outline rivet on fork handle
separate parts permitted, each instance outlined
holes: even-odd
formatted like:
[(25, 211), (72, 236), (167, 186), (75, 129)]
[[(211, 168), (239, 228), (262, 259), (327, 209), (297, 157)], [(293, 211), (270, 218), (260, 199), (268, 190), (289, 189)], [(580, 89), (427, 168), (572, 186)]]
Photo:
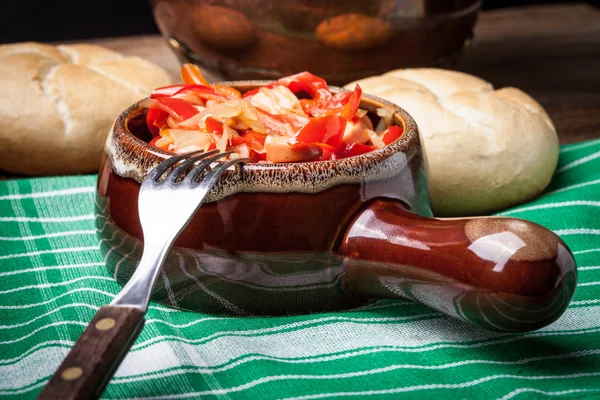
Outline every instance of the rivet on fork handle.
[(145, 310), (134, 307), (102, 306), (62, 363), (60, 367), (40, 394), (37, 399), (87, 399), (99, 397), (118, 366), (122, 358), (128, 351), (143, 328)]

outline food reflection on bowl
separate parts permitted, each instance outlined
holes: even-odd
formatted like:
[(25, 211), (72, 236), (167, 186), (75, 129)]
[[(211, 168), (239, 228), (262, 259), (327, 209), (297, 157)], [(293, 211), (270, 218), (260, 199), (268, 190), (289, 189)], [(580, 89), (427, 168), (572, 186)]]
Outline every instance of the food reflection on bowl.
[(271, 79), (303, 71), (310, 71), (334, 84), (341, 84), (397, 68), (420, 66), (451, 66), (471, 37), (480, 7), (480, 0), (364, 0), (343, 2), (334, 0), (300, 0), (280, 1), (258, 0), (152, 0), (153, 13), (159, 29), (182, 61), (195, 63), (227, 79)]
[[(393, 109), (393, 123), (402, 127), (403, 135), (382, 148), (356, 156), (341, 159), (292, 163), (249, 163), (240, 170), (227, 170), (176, 242), (167, 259), (153, 298), (173, 306), (204, 312), (240, 315), (305, 313), (349, 308), (367, 302), (369, 298), (408, 298), (422, 303), (443, 313), (487, 329), (501, 331), (528, 331), (548, 325), (562, 315), (572, 298), (577, 281), (577, 273), (573, 257), (565, 243), (550, 231), (534, 223), (508, 218), (470, 219), (442, 221), (431, 218), (417, 128), (411, 116), (393, 104), (365, 95), (359, 107), (374, 115), (380, 107)], [(137, 200), (140, 184), (149, 170), (172, 154), (148, 145), (151, 135), (146, 124), (146, 110), (136, 103), (118, 117), (108, 140), (105, 159), (99, 175), (97, 198), (97, 226), (107, 265), (120, 283), (126, 282), (134, 271), (143, 246), (141, 226), (137, 214)], [(243, 93), (272, 82), (234, 82), (234, 88)]]

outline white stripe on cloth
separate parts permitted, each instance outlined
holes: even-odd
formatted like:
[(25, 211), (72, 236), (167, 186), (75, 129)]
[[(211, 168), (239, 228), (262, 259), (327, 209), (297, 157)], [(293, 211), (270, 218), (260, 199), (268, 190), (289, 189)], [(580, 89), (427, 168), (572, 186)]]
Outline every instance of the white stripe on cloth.
[(564, 229), (554, 230), (553, 232), (556, 234), (560, 236), (573, 235), (582, 235), (586, 234), (595, 235), (600, 235), (600, 229), (586, 228), (575, 228), (573, 229)]
[(63, 232), (49, 233), (41, 235), (26, 236), (16, 237), (0, 237), (0, 241), (26, 241), (42, 239), (48, 239), (53, 238), (70, 236), (87, 235), (95, 235), (97, 231), (93, 230), (77, 230), (73, 231), (67, 231)]
[[(228, 320), (228, 317), (206, 317), (204, 318), (196, 319), (187, 323), (177, 324), (158, 319), (150, 319), (146, 320), (145, 325), (149, 325), (154, 323), (166, 325), (176, 329), (180, 329), (189, 327), (212, 320)], [(96, 306), (84, 303), (75, 303), (62, 306), (30, 321), (21, 324), (0, 326), (0, 329), (7, 329), (19, 326), (27, 325), (44, 316), (46, 316), (65, 308), (83, 306), (95, 309), (99, 308)], [(594, 299), (592, 300), (583, 300), (571, 302), (571, 305), (588, 305), (600, 303), (600, 299)], [(38, 344), (35, 348), (51, 346), (56, 341), (48, 341)], [(174, 311), (171, 309), (166, 309), (152, 305), (148, 308), (153, 308), (162, 311)], [(395, 349), (387, 347), (376, 350), (378, 351), (395, 351)], [(392, 307), (396, 304), (387, 304), (374, 308)], [(24, 357), (29, 351), (24, 354), (11, 360), (14, 361)], [(3, 363), (10, 362), (10, 360), (0, 360), (0, 364)], [(414, 304), (416, 303), (401, 303), (398, 305)], [(270, 359), (278, 359), (275, 357), (270, 357)]]
[[(25, 322), (9, 325), (0, 325), (0, 329), (10, 329), (25, 326), (31, 324), (44, 317), (51, 315), (64, 309), (86, 307), (94, 310), (98, 310), (99, 306), (83, 303), (75, 303), (71, 304), (67, 304), (54, 309)], [(171, 323), (161, 319), (148, 319), (145, 321), (145, 325), (156, 324), (163, 324), (176, 329), (180, 329), (189, 327), (209, 321), (220, 320), (228, 320), (228, 317), (207, 317), (203, 318), (198, 318), (187, 323), (179, 324)]]
[(549, 203), (531, 206), (523, 207), (503, 212), (497, 215), (508, 215), (528, 211), (545, 209), (566, 207), (581, 206), (600, 207), (600, 201), (578, 200), (572, 200), (574, 201), (569, 201), (553, 203)]
[[(530, 376), (503, 374), (492, 375), (470, 381), (454, 384), (431, 384), (417, 385), (392, 389), (374, 390), (355, 392), (324, 393), (311, 395), (290, 397), (284, 400), (302, 400), (332, 397), (364, 396), (410, 392), (422, 390), (449, 389), (461, 389), (478, 385), (490, 381), (498, 379), (511, 379), (536, 380), (569, 379), (585, 377), (600, 376), (600, 372), (592, 372), (588, 373), (579, 373), (560, 375)], [(153, 399), (166, 399), (183, 398), (188, 396), (182, 395), (180, 396), (163, 396), (153, 397)], [(135, 398), (135, 400), (141, 400), (146, 398)]]
[(0, 222), (38, 222), (42, 223), (67, 222), (72, 222), (83, 221), (94, 220), (95, 217), (92, 213), (87, 215), (76, 216), (66, 217), (0, 217)]
[(593, 286), (600, 285), (600, 281), (596, 281), (592, 282), (588, 282), (578, 283), (577, 287), (578, 286), (580, 287), (587, 286)]
[(0, 309), (25, 309), (39, 306), (43, 306), (54, 302), (58, 300), (63, 297), (70, 295), (74, 293), (83, 292), (99, 293), (108, 296), (112, 299), (115, 295), (115, 294), (93, 288), (77, 288), (79, 289), (74, 289), (50, 299), (42, 302), (33, 303), (16, 305), (0, 305)]
[[(600, 349), (589, 350), (548, 356), (533, 357), (510, 361), (499, 361), (479, 359), (467, 360), (438, 365), (397, 364), (373, 369), (340, 374), (318, 375), (282, 375), (265, 378), (272, 380), (303, 379), (342, 379), (380, 374), (402, 369), (435, 370), (447, 369), (476, 364), (509, 365), (517, 365), (546, 360), (556, 360), (600, 354)], [(12, 372), (21, 370), (27, 374), (31, 383), (24, 385), (18, 385), (14, 379), (0, 384), (0, 390), (9, 391), (23, 390), (30, 387), (46, 377), (44, 373), (48, 368), (41, 367), (49, 360), (60, 360), (65, 356), (66, 350), (60, 347), (54, 347), (39, 350), (27, 359), (12, 365), (0, 367), (0, 375), (8, 369)], [(198, 363), (193, 370), (173, 371), (147, 376), (114, 377), (111, 384), (122, 384), (153, 379), (158, 379), (183, 373), (190, 372), (205, 374), (210, 374), (233, 368), (232, 364), (224, 369), (207, 369)], [(317, 359), (305, 359), (301, 360), (281, 360), (296, 363), (315, 363), (324, 361)], [(223, 391), (214, 394), (223, 394), (232, 391), (240, 391), (233, 388), (224, 388)], [(177, 357), (172, 357), (168, 354), (163, 354), (164, 358), (170, 360), (177, 360)], [(240, 386), (245, 389), (254, 386), (253, 382)], [(57, 367), (58, 362), (54, 365), (50, 365), (50, 371)], [(37, 368), (30, 368), (33, 364)]]
[[(363, 318), (336, 316), (312, 319), (267, 328), (247, 330), (226, 331), (218, 332), (199, 339), (186, 339), (175, 336), (158, 336), (133, 346), (132, 351), (145, 347), (157, 342), (161, 343), (168, 341), (177, 342), (181, 345), (198, 343), (202, 346), (214, 341), (218, 342), (229, 337), (236, 337), (241, 340), (252, 342), (253, 338), (262, 337), (276, 338), (302, 331), (304, 336), (307, 332), (316, 331), (315, 338), (324, 335), (320, 330), (325, 329), (328, 333), (332, 328), (345, 327), (350, 330), (363, 330), (367, 333), (365, 339), (360, 339), (362, 344), (371, 343), (371, 347), (383, 344), (379, 342), (372, 342), (381, 332), (377, 332), (378, 325), (374, 325), (376, 332), (370, 332), (370, 327), (365, 323), (382, 322), (407, 321), (399, 325), (405, 330), (412, 331), (411, 326), (418, 330), (427, 329), (427, 331), (435, 332), (430, 325), (446, 325), (450, 330), (460, 329), (464, 326), (460, 323), (442, 316), (442, 314), (434, 313), (432, 314), (419, 314), (411, 316), (370, 318)], [(598, 314), (598, 306), (591, 307), (573, 308), (567, 310), (565, 314), (559, 321), (537, 332), (542, 335), (546, 332), (561, 325), (560, 321), (578, 320), (573, 325), (580, 329), (595, 327), (589, 323), (597, 317), (592, 317), (588, 314)], [(494, 333), (482, 331), (479, 336), (467, 340), (480, 340), (503, 337), (507, 334)], [(39, 331), (56, 324), (50, 324), (39, 328), (24, 337), (0, 343), (7, 344), (20, 341)], [(415, 341), (412, 346), (424, 346), (433, 344), (437, 340), (425, 340), (421, 343)], [(62, 321), (58, 324), (73, 324), (80, 325), (86, 323), (79, 321)], [(392, 346), (396, 343), (407, 343), (401, 338), (397, 338), (387, 344)], [(286, 330), (304, 327), (308, 325), (314, 325), (302, 330), (280, 333)], [(432, 319), (417, 321), (410, 321), (411, 319), (433, 317)], [(412, 332), (402, 332), (404, 338), (409, 333), (415, 336), (420, 336)], [(283, 347), (288, 340), (284, 338), (279, 347)], [(456, 337), (462, 338), (461, 334), (457, 332)], [(389, 332), (383, 328), (387, 336), (389, 336)], [(588, 319), (582, 318), (582, 315), (587, 315)], [(349, 349), (338, 349), (335, 351), (343, 351)], [(248, 343), (249, 347), (253, 347), (252, 343)], [(427, 351), (430, 349), (421, 349), (420, 351)], [(433, 334), (429, 339), (435, 339)], [(333, 322), (325, 325), (324, 322)], [(445, 341), (440, 338), (439, 342)], [(299, 340), (297, 337), (292, 340)]]
[(5, 364), (12, 364), (24, 358), (30, 354), (35, 352), (39, 349), (42, 348), (57, 347), (70, 348), (74, 345), (75, 341), (65, 340), (53, 340), (51, 341), (47, 341), (36, 345), (26, 351), (26, 352), (19, 356), (9, 359), (0, 360), (0, 365)]
[[(364, 396), (383, 394), (388, 394), (440, 389), (461, 389), (470, 387), (494, 380), (499, 379), (536, 380), (569, 379), (587, 377), (600, 376), (600, 372), (591, 372), (589, 373), (580, 373), (561, 375), (529, 376), (506, 374), (502, 374), (492, 375), (470, 381), (454, 384), (433, 384), (417, 385), (391, 389), (362, 391), (360, 392), (344, 392), (324, 393), (302, 396), (290, 397), (284, 399), (286, 400), (300, 400), (333, 397)], [(346, 374), (326, 375), (280, 375), (263, 377), (239, 386), (228, 388), (202, 391), (190, 393), (174, 394), (160, 396), (128, 398), (130, 400), (179, 399), (197, 397), (207, 395), (225, 395), (243, 391), (265, 383), (276, 381), (293, 380), (317, 380), (340, 379), (357, 376), (355, 372)], [(23, 389), (0, 391), (0, 395), (12, 395), (25, 393), (45, 385), (46, 381), (44, 380)], [(122, 400), (120, 399), (107, 399), (105, 400)]]
[(15, 288), (0, 291), (0, 294), (5, 294), (19, 291), (23, 290), (34, 289), (42, 289), (54, 287), (58, 287), (72, 284), (73, 283), (86, 280), (97, 280), (115, 282), (112, 277), (100, 276), (83, 276), (85, 277), (76, 278), (72, 280), (53, 283), (44, 283), (40, 284), (23, 286)]
[(574, 389), (558, 391), (545, 391), (533, 388), (521, 388), (515, 390), (500, 398), (497, 400), (508, 400), (522, 393), (534, 393), (541, 394), (549, 396), (560, 396), (568, 394), (583, 393), (599, 392), (600, 389), (596, 388), (596, 389), (592, 388), (586, 389)]
[(556, 171), (557, 174), (571, 169), (578, 166), (585, 164), (598, 158), (600, 158), (600, 151), (596, 152), (569, 163), (563, 166)]
[(560, 153), (565, 153), (576, 150), (593, 146), (598, 145), (600, 144), (600, 139), (596, 139), (596, 140), (589, 141), (584, 143), (565, 146), (559, 150)]
[(74, 253), (88, 251), (98, 251), (100, 246), (94, 246), (79, 247), (69, 248), (53, 249), (36, 251), (25, 253), (21, 253), (5, 255), (0, 256), (0, 260), (7, 259), (36, 256), (46, 254)]
[(222, 331), (211, 334), (198, 339), (189, 339), (171, 335), (158, 336), (137, 344), (130, 349), (133, 351), (145, 347), (151, 344), (168, 340), (189, 344), (202, 343), (202, 344), (225, 337), (248, 337), (267, 336), (272, 333), (276, 333), (286, 330), (299, 328), (316, 324), (322, 324), (328, 322), (333, 323), (329, 326), (339, 323), (355, 323), (362, 324), (378, 322), (408, 321), (419, 318), (425, 318), (438, 320), (445, 319), (442, 313), (429, 313), (395, 317), (365, 317), (361, 318), (357, 317), (333, 316), (305, 320), (273, 327), (245, 330)]
[(600, 248), (594, 248), (596, 249), (592, 249), (577, 251), (573, 252), (574, 255), (583, 254), (593, 252), (600, 252)]
[(0, 345), (13, 344), (25, 340), (30, 337), (43, 330), (57, 326), (70, 325), (78, 325), (86, 327), (89, 323), (78, 321), (57, 321), (59, 322), (50, 323), (32, 331), (26, 335), (22, 336), (18, 338), (4, 341), (0, 341)]
[(97, 187), (93, 186), (86, 186), (88, 187), (83, 187), (57, 190), (41, 192), (28, 193), (20, 194), (13, 194), (0, 196), (0, 200), (17, 200), (35, 198), (41, 198), (63, 196), (68, 196), (76, 194), (89, 193), (94, 193)]
[(22, 327), (31, 324), (40, 319), (53, 314), (67, 308), (76, 308), (80, 309), (82, 307), (89, 308), (94, 310), (98, 310), (100, 308), (97, 306), (91, 305), (84, 303), (74, 303), (72, 304), (64, 305), (40, 315), (39, 315), (32, 319), (30, 319), (25, 322), (9, 325), (0, 325), (0, 329), (12, 329)]
[[(97, 289), (93, 288), (77, 288), (67, 292), (45, 301), (41, 302), (25, 304), (17, 305), (0, 305), (0, 309), (24, 309), (47, 305), (58, 300), (63, 297), (76, 293), (81, 292), (85, 292), (96, 293), (101, 294), (107, 296), (111, 299), (115, 296), (115, 293), (111, 293)], [(164, 312), (180, 312), (181, 310), (170, 308), (165, 306), (151, 305), (147, 308), (152, 309)]]
[(600, 179), (599, 179), (588, 182), (586, 182), (565, 187), (551, 192), (545, 193), (542, 197), (550, 196), (559, 193), (567, 191), (578, 188), (600, 184)]
[(60, 270), (75, 269), (93, 267), (105, 267), (105, 263), (83, 263), (81, 264), (70, 264), (58, 266), (48, 266), (29, 268), (21, 270), (17, 270), (4, 272), (0, 273), (0, 276), (7, 276), (20, 274), (34, 272), (36, 273), (44, 271), (55, 270)]
[[(312, 357), (373, 347), (387, 347), (393, 351), (410, 352), (425, 352), (443, 348), (474, 348), (516, 341), (531, 337), (552, 336), (567, 333), (571, 335), (592, 333), (600, 330), (596, 324), (600, 323), (600, 306), (567, 310), (563, 317), (553, 324), (533, 333), (520, 335), (494, 333), (481, 330), (465, 331), (462, 323), (445, 318), (396, 324), (358, 324), (354, 323), (320, 324), (308, 328), (274, 334), (255, 336), (239, 336), (246, 331), (237, 331), (238, 335), (214, 338), (209, 342), (198, 345), (163, 341), (128, 354), (116, 374), (117, 377), (151, 373), (161, 369), (170, 368), (177, 365), (165, 364), (165, 360), (177, 360), (177, 357), (165, 357), (169, 354), (202, 354), (202, 365), (206, 367), (223, 365), (233, 360), (258, 353), (268, 357), (291, 358)], [(16, 374), (22, 382), (17, 387), (24, 387), (32, 383), (28, 374)], [(326, 334), (337, 339), (325, 343), (320, 339)], [(52, 375), (53, 369), (47, 362), (48, 369), (44, 376)], [(30, 333), (28, 337), (46, 328), (42, 327)], [(428, 331), (429, 335), (419, 335), (418, 332)], [(53, 326), (64, 323), (64, 321), (48, 325)], [(287, 329), (285, 324), (279, 329)], [(296, 343), (293, 347), (286, 343)], [(321, 318), (312, 320), (317, 323)], [(9, 342), (21, 341), (23, 338)]]
[(600, 299), (593, 299), (589, 300), (585, 300), (573, 301), (569, 304), (572, 305), (583, 305), (592, 304), (596, 304), (600, 303)]
[[(130, 353), (129, 357), (152, 343), (156, 355), (173, 346), (180, 346), (181, 350), (188, 353), (195, 348), (201, 352), (206, 365), (221, 365), (232, 359), (248, 354), (248, 348), (263, 354), (278, 357), (308, 357), (324, 354), (343, 352), (368, 347), (388, 346), (407, 352), (426, 352), (442, 348), (473, 348), (515, 341), (530, 337), (539, 337), (567, 333), (571, 334), (586, 333), (591, 329), (600, 330), (600, 306), (594, 306), (568, 309), (557, 322), (540, 330), (522, 335), (517, 335), (475, 330), (465, 331), (464, 324), (446, 317), (416, 321), (405, 321), (401, 323), (368, 324), (369, 318), (350, 322), (344, 321), (324, 324), (322, 318), (312, 319), (313, 325), (305, 328), (287, 331), (289, 324), (267, 329), (247, 331), (219, 332), (208, 337), (195, 340), (199, 344), (191, 344), (189, 340), (160, 336), (142, 343)], [(124, 372), (131, 369), (139, 372), (139, 362), (123, 363)], [(319, 338), (336, 336), (336, 340), (323, 343)], [(464, 343), (464, 342), (480, 341), (477, 343)], [(428, 335), (418, 334), (427, 331)], [(287, 343), (296, 343), (288, 347)], [(172, 339), (168, 343), (164, 339)]]
[(600, 269), (600, 266), (584, 266), (580, 267), (577, 267), (578, 272), (579, 271), (588, 270), (593, 270)]
[[(169, 376), (173, 376), (190, 373), (196, 373), (201, 374), (223, 372), (235, 368), (248, 362), (265, 360), (278, 362), (288, 364), (307, 364), (320, 363), (380, 352), (393, 352), (397, 349), (389, 348), (375, 348), (349, 352), (342, 354), (319, 356), (313, 358), (289, 359), (279, 357), (259, 356), (250, 356), (219, 367), (207, 367), (197, 360), (193, 365), (179, 365), (180, 369), (171, 369), (172, 367), (166, 367), (161, 369), (170, 369), (166, 372), (157, 371), (144, 374), (127, 376), (115, 376), (111, 383), (118, 384), (155, 379), (161, 379)], [(490, 365), (516, 365), (540, 361), (562, 359), (600, 354), (600, 349), (593, 349), (570, 353), (526, 358), (512, 361), (503, 361), (480, 359), (473, 359), (460, 361), (438, 365), (404, 364), (394, 365), (392, 369), (441, 370), (455, 368), (467, 365), (479, 364)]]

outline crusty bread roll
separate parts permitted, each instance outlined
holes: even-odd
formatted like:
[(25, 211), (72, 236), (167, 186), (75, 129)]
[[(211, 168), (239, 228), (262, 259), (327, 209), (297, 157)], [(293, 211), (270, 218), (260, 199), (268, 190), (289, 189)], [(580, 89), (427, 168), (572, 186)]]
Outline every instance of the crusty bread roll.
[(356, 82), (360, 84), (364, 92), (386, 99), (397, 104), (414, 117), (418, 125), (424, 154), (432, 206), (435, 214), (441, 216), (453, 216), (485, 214), (514, 205), (538, 195), (549, 183), (558, 162), (558, 140), (553, 123), (541, 105), (521, 90), (510, 87), (495, 90), (490, 83), (474, 76), (458, 72), (436, 69), (404, 69), (392, 71), (382, 76), (372, 77), (348, 84), (346, 88), (354, 88)]
[(42, 175), (85, 173), (97, 171), (106, 137), (115, 118), (126, 108), (147, 95), (156, 87), (171, 84), (172, 78), (158, 66), (137, 57), (126, 57), (98, 46), (80, 44), (56, 46), (34, 43), (19, 43), (0, 46), (0, 120), (3, 126), (0, 132), (0, 169), (16, 173)]

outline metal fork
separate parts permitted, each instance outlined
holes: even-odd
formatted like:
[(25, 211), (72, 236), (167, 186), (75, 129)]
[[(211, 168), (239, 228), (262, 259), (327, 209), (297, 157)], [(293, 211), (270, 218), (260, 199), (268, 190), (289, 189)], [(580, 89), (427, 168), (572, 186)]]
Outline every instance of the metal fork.
[[(38, 399), (86, 399), (99, 397), (142, 329), (152, 290), (165, 259), (174, 242), (203, 202), (210, 191), (225, 171), (232, 166), (238, 166), (250, 159), (236, 159), (213, 164), (231, 152), (220, 153), (215, 150), (208, 152), (196, 152), (170, 158), (160, 164), (151, 171), (141, 185), (138, 202), (139, 215), (144, 237), (143, 255), (133, 275), (121, 291), (108, 306), (101, 307), (49, 382), (39, 395)], [(167, 208), (167, 212), (155, 212)]]

